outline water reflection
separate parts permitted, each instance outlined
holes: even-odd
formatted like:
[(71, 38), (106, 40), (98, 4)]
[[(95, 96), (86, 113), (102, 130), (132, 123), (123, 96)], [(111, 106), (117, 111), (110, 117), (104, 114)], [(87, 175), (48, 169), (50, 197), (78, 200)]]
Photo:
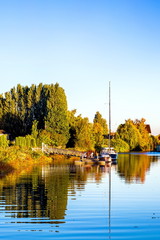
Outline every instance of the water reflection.
[[(65, 217), (65, 212), (67, 208), (67, 203), (68, 195), (74, 196), (76, 200), (76, 191), (79, 190), (83, 191), (88, 178), (89, 177), (98, 183), (100, 183), (104, 173), (108, 172), (109, 167), (107, 166), (99, 167), (101, 166), (96, 166), (86, 165), (82, 167), (68, 164), (70, 165), (57, 164), (59, 165), (53, 165), (45, 166), (40, 169), (36, 168), (30, 175), (24, 175), (19, 178), (14, 185), (9, 183), (4, 185), (1, 178), (1, 186), (0, 195), (4, 197), (5, 201), (5, 209), (7, 212), (7, 216), (14, 218), (32, 218), (56, 220), (63, 220)], [(55, 223), (54, 221), (51, 222)]]
[[(2, 239), (17, 239), (17, 235), (21, 239), (28, 239), (28, 233), (37, 231), (37, 235), (29, 235), (34, 240), (55, 238), (57, 239), (130, 239), (135, 236), (136, 239), (143, 239), (149, 226), (153, 226), (153, 221), (157, 221), (154, 227), (159, 226), (159, 205), (160, 195), (157, 187), (154, 187), (154, 181), (158, 181), (160, 164), (158, 165), (159, 156), (143, 154), (137, 154), (120, 154), (117, 165), (96, 166), (92, 165), (87, 165), (77, 166), (66, 161), (42, 167), (36, 168), (29, 174), (24, 174), (20, 176), (16, 176), (11, 174), (5, 177), (0, 180), (0, 214), (1, 212), (0, 224), (2, 230), (1, 235)], [(152, 165), (156, 163), (159, 168), (154, 169), (154, 174), (149, 177), (152, 182), (146, 181), (147, 184), (134, 184), (137, 183), (145, 183), (146, 174), (153, 170)], [(7, 226), (11, 231), (6, 230)], [(151, 227), (149, 232), (153, 232)], [(120, 182), (120, 178), (124, 180)], [(139, 229), (141, 230), (141, 237)]]
[[(68, 196), (72, 196), (76, 201), (76, 192), (84, 190), (88, 179), (93, 180), (98, 184), (101, 183), (103, 175), (110, 172), (110, 165), (102, 166), (97, 165), (95, 166), (89, 165), (77, 166), (73, 164), (65, 164), (61, 163), (59, 164), (45, 166), (41, 168), (37, 168), (29, 175), (23, 175), (16, 180), (14, 184), (11, 182), (5, 183), (6, 179), (1, 179), (0, 187), (0, 195), (4, 197), (5, 201), (5, 208), (8, 216), (15, 218), (32, 218), (56, 220), (61, 220), (65, 219), (65, 214), (67, 207)], [(146, 174), (150, 169), (152, 163), (158, 161), (158, 156), (152, 156), (144, 154), (120, 154), (118, 160), (118, 165), (112, 166), (118, 173), (120, 177), (124, 179), (127, 183), (138, 182), (144, 183)], [(12, 177), (10, 179), (12, 182)]]
[(126, 182), (130, 183), (133, 182), (138, 182), (145, 183), (146, 173), (150, 171), (151, 164), (157, 162), (159, 158), (159, 156), (147, 154), (147, 153), (134, 153), (130, 154), (119, 154), (118, 163), (118, 168), (117, 170), (121, 178), (124, 178)]

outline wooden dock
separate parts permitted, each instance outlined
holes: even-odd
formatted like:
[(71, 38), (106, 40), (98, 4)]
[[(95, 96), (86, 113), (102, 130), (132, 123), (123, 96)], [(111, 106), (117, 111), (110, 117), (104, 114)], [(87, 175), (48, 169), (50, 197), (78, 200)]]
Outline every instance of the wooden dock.
[(74, 150), (64, 149), (56, 148), (52, 146), (50, 146), (46, 144), (42, 143), (42, 152), (46, 153), (47, 154), (54, 154), (63, 155), (70, 156), (74, 156), (78, 157), (83, 158), (84, 152)]

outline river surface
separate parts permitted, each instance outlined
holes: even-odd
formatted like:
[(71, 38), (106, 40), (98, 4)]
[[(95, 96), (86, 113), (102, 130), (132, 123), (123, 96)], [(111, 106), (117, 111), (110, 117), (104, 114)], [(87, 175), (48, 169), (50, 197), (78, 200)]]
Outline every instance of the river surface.
[(110, 166), (95, 166), (87, 165), (79, 166), (67, 161), (47, 166), (35, 168), (31, 173), (18, 176), (11, 174), (0, 179), (0, 239), (4, 240), (13, 239), (20, 240), (63, 239), (67, 240), (122, 239), (122, 240), (129, 239), (155, 239), (160, 239), (160, 154), (150, 153), (145, 153), (141, 154), (135, 153), (130, 154), (119, 154), (117, 164)]

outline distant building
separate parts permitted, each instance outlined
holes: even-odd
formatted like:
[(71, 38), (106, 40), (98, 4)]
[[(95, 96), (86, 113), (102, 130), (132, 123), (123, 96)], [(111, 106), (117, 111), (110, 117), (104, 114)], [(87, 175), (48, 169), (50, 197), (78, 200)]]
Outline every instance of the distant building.
[[(114, 139), (115, 138), (115, 134), (116, 133), (112, 132), (110, 134), (110, 139)], [(103, 135), (104, 139), (109, 139), (109, 134), (105, 135)]]
[(146, 130), (147, 130), (150, 135), (151, 133), (151, 129), (149, 124), (146, 124)]

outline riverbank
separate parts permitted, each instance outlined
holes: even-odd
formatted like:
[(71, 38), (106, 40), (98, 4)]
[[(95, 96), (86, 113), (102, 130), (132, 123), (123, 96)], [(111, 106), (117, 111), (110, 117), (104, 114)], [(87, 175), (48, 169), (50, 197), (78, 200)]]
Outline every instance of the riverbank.
[(30, 150), (26, 149), (21, 150), (23, 149), (14, 146), (14, 147), (1, 148), (0, 151), (0, 176), (3, 177), (3, 176), (12, 172), (16, 172), (18, 174), (22, 173), (24, 170), (25, 172), (29, 171), (36, 165), (48, 164), (52, 162), (52, 158), (50, 157), (45, 156), (41, 151), (37, 152), (34, 152)]
[[(9, 174), (13, 173), (17, 175), (29, 172), (35, 167), (37, 166), (55, 163), (58, 163), (62, 161), (67, 158), (63, 155), (52, 155), (48, 156), (44, 154), (41, 150), (37, 151), (33, 151), (28, 149), (21, 149), (20, 147), (14, 146), (13, 147), (1, 148), (0, 149), (0, 178), (2, 178)], [(73, 161), (77, 159), (72, 157), (68, 161)]]

